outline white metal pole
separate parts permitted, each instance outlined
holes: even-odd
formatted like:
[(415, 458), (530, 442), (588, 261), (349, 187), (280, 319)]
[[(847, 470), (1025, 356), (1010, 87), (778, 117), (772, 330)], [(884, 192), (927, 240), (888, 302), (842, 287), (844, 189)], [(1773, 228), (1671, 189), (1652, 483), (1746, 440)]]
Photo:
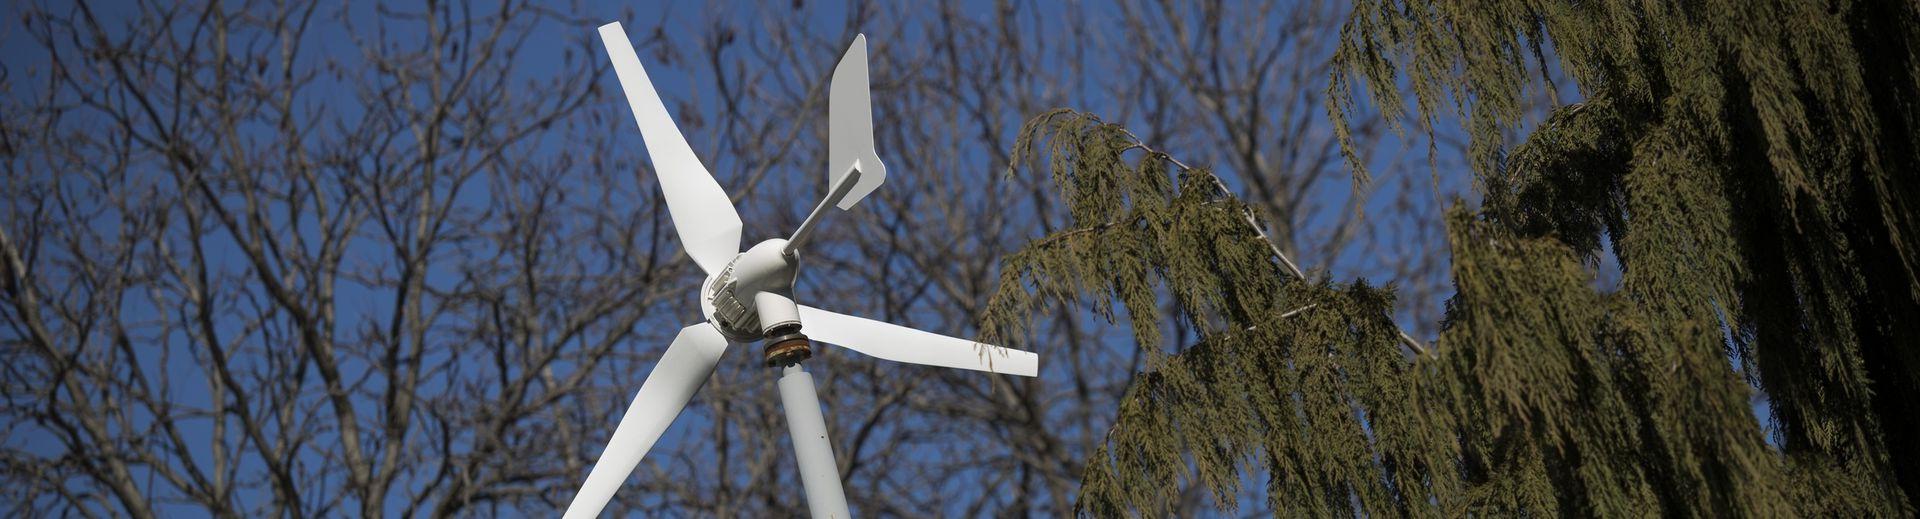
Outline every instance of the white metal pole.
[(847, 519), (851, 517), (828, 436), (825, 422), (812, 377), (797, 363), (784, 366), (778, 384), (789, 426), (793, 450), (797, 458), (802, 483), (807, 496), (807, 503), (814, 519)]

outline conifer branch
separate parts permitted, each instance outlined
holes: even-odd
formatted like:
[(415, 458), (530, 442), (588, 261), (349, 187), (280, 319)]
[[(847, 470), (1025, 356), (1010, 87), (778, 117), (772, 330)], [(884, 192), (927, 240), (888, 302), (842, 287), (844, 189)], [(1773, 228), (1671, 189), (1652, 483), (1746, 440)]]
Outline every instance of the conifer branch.
[(1066, 230), (1030, 243), (1028, 247), (1037, 248), (1050, 246), (1053, 244), (1065, 241), (1069, 238), (1089, 233), (1099, 232), (1117, 225), (1118, 221), (1108, 221), (1099, 224)]
[[(1280, 261), (1288, 274), (1299, 280), (1304, 281), (1308, 279), (1304, 271), (1266, 232), (1250, 208), (1244, 208), (1244, 218), (1257, 235)], [(1147, 145), (1131, 131), (1124, 128), (1118, 129), (1134, 142), (1127, 148), (1141, 150), (1150, 156), (1164, 160), (1180, 168), (1182, 173), (1203, 173), (1223, 192), (1229, 192), (1223, 182), (1215, 175), (1194, 168), (1168, 154), (1155, 149)], [(1424, 356), (1430, 355), (1430, 349), (1421, 341), (1410, 335), (1396, 321), (1395, 328), (1401, 342), (1419, 355)], [(1108, 222), (1101, 225), (1070, 231), (1042, 241), (1052, 241), (1066, 236), (1110, 227), (1114, 222)], [(1286, 313), (1281, 317), (1289, 317), (1313, 306), (1308, 306)]]

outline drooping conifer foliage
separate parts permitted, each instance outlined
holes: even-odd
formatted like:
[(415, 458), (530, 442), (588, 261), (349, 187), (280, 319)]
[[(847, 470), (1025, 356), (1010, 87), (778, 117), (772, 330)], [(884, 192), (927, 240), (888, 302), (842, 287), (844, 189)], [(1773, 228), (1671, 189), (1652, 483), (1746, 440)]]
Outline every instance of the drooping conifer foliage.
[[(1131, 508), (1148, 516), (1172, 516), (1183, 482), (1199, 482), (1212, 491), (1217, 505), (1233, 507), (1243, 474), (1253, 469), (1273, 474), (1272, 498), (1301, 511), (1324, 515), (1351, 508), (1355, 494), (1368, 512), (1391, 513), (1421, 507), (1432, 497), (1428, 482), (1448, 479), (1453, 447), (1411, 395), (1421, 387), (1399, 347), (1400, 335), (1384, 309), (1392, 307), (1390, 292), (1359, 284), (1309, 283), (1274, 251), (1250, 220), (1251, 212), (1208, 170), (1188, 168), (1136, 142), (1125, 130), (1077, 112), (1056, 111), (1032, 120), (1019, 137), (1014, 156), (1022, 159), (1044, 154), (1069, 209), (1070, 227), (1034, 242), (1006, 260), (1000, 289), (990, 303), (983, 332), (991, 338), (1015, 334), (1047, 303), (1082, 302), (1095, 311), (1122, 308), (1146, 357), (1147, 372), (1135, 378), (1106, 444), (1094, 452), (1084, 475), (1079, 510), (1098, 516), (1116, 516)], [(1174, 308), (1173, 317), (1199, 333), (1201, 342), (1165, 349), (1161, 302)]]
[[(1053, 176), (1069, 209), (1070, 225), (1008, 258), (985, 331), (1005, 336), (1042, 305), (1079, 303), (1096, 311), (1120, 308), (1150, 360), (1132, 388), (1105, 443), (1087, 464), (1079, 507), (1092, 515), (1169, 513), (1181, 487), (1206, 486), (1229, 509), (1242, 482), (1264, 480), (1274, 510), (1307, 515), (1911, 515), (1920, 486), (1920, 354), (1920, 217), (1914, 205), (1920, 189), (1920, 20), (1913, 3), (1776, 0), (1729, 2), (1451, 2), (1361, 0), (1344, 31), (1330, 109), (1337, 122), (1357, 111), (1354, 94), (1364, 85), (1373, 108), (1428, 133), (1453, 115), (1465, 120), (1484, 206), (1447, 211), (1455, 288), (1440, 339), (1430, 350), (1399, 338), (1389, 316), (1391, 290), (1303, 280), (1211, 173), (1144, 146), (1123, 129), (1071, 111), (1048, 114), (1028, 123), (1014, 151)], [(1569, 79), (1582, 101), (1557, 108), (1539, 125), (1523, 127), (1522, 99), (1554, 77)], [(1611, 254), (1624, 272), (1619, 288), (1595, 288), (1591, 266)], [(1198, 334), (1169, 345), (1162, 307)], [(1756, 394), (1769, 402), (1766, 423), (1749, 411)], [(1502, 144), (1516, 130), (1530, 130), (1516, 147)]]
[[(1646, 395), (1655, 417), (1699, 418), (1700, 406), (1737, 408), (1747, 388), (1722, 373), (1729, 345), (1743, 372), (1770, 401), (1774, 434), (1794, 483), (1834, 471), (1892, 498), (1920, 495), (1920, 424), (1912, 410), (1920, 387), (1920, 177), (1920, 60), (1920, 16), (1912, 2), (1771, 0), (1656, 2), (1617, 0), (1590, 2), (1503, 1), (1466, 4), (1413, 0), (1361, 0), (1347, 22), (1330, 97), (1337, 124), (1353, 109), (1352, 88), (1364, 82), (1373, 104), (1391, 116), (1401, 114), (1403, 83), (1413, 93), (1414, 117), (1426, 131), (1457, 106), (1473, 141), (1475, 173), (1487, 190), (1486, 219), (1520, 236), (1556, 240), (1584, 258), (1594, 258), (1604, 235), (1624, 269), (1624, 306), (1613, 318), (1630, 324), (1646, 350), (1674, 366), (1669, 376), (1650, 377)], [(1730, 445), (1686, 421), (1650, 423), (1677, 468), (1675, 484), (1711, 485)], [(1551, 87), (1547, 70), (1555, 64), (1585, 101), (1560, 109), (1511, 154), (1501, 147), (1500, 133), (1516, 129), (1528, 88)], [(1692, 497), (1699, 506), (1735, 496), (1702, 486)], [(1742, 454), (1737, 468), (1763, 475), (1757, 455)]]

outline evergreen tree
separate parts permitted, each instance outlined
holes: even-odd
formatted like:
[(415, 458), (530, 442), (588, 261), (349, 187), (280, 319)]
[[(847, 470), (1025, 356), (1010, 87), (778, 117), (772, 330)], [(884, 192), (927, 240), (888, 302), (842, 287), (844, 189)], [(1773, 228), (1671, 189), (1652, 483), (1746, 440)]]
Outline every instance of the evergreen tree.
[[(1920, 181), (1909, 171), (1920, 162), (1920, 9), (1908, 2), (1771, 0), (1668, 2), (1610, 0), (1589, 2), (1361, 0), (1348, 19), (1331, 83), (1330, 112), (1339, 125), (1356, 110), (1355, 90), (1365, 85), (1372, 107), (1429, 135), (1450, 115), (1464, 120), (1483, 207), (1447, 211), (1455, 293), (1435, 347), (1404, 339), (1389, 319), (1391, 289), (1310, 281), (1273, 246), (1216, 177), (1145, 146), (1123, 129), (1074, 112), (1054, 112), (1030, 121), (1016, 145), (1016, 164), (1045, 162), (1069, 209), (1070, 225), (1008, 258), (985, 330), (989, 335), (1016, 335), (1041, 305), (1082, 303), (1096, 311), (1122, 309), (1150, 363), (1127, 396), (1106, 442), (1087, 464), (1079, 507), (1085, 513), (1167, 515), (1181, 485), (1204, 485), (1226, 509), (1250, 474), (1264, 474), (1274, 510), (1307, 515), (1911, 515), (1920, 484), (1920, 354), (1911, 345), (1920, 334)], [(1562, 71), (1583, 99), (1526, 128), (1520, 102), (1534, 88), (1557, 88), (1550, 70)], [(1595, 289), (1590, 269), (1609, 254), (1624, 271), (1618, 290)], [(1200, 340), (1166, 348), (1162, 304)], [(1771, 404), (1769, 431), (1748, 410), (1756, 390)], [(1502, 135), (1531, 129), (1522, 143), (1506, 147)]]

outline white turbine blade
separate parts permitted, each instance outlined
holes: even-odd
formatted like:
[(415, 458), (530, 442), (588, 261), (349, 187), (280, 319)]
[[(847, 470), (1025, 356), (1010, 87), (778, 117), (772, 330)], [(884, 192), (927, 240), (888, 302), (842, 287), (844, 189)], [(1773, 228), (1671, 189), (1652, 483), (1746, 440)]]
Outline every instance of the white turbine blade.
[(635, 116), (681, 242), (689, 256), (707, 273), (712, 274), (723, 268), (740, 250), (741, 221), (725, 192), (695, 155), (665, 108), (620, 24), (615, 22), (601, 26), (599, 30), (615, 70)]
[(847, 52), (837, 66), (830, 81), (829, 114), (829, 175), (827, 184), (831, 191), (850, 170), (859, 169), (861, 174), (851, 188), (834, 203), (842, 210), (849, 209), (880, 186), (885, 181), (886, 171), (875, 150), (865, 35), (857, 35)]
[(596, 517), (602, 509), (651, 447), (710, 376), (728, 344), (721, 333), (711, 325), (703, 322), (684, 328), (661, 357), (642, 385), (586, 480), (564, 514), (567, 519)]
[(803, 333), (815, 340), (837, 345), (869, 356), (897, 362), (973, 370), (1032, 377), (1038, 374), (1038, 358), (1034, 353), (960, 339), (863, 318), (845, 315), (801, 305), (799, 310)]

